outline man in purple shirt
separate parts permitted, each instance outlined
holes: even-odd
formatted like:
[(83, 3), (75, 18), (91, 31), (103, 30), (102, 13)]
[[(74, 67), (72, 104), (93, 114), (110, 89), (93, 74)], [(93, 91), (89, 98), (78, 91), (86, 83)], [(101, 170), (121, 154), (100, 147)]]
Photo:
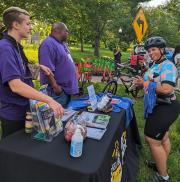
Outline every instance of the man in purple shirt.
[[(32, 79), (30, 71), (28, 67), (28, 61), (23, 51), (23, 49), (20, 43), (22, 39), (27, 38), (30, 32), (31, 28), (30, 23), (29, 16), (28, 12), (22, 9), (15, 7), (11, 7), (4, 11), (3, 16), (3, 22), (6, 27), (7, 31), (0, 42), (0, 118), (2, 130), (2, 137), (5, 137), (24, 127), (25, 116), (27, 111), (29, 110), (29, 99), (33, 99), (41, 101), (47, 103), (53, 110), (57, 116), (62, 115), (63, 109), (61, 105), (55, 101), (50, 97), (37, 91), (33, 88)], [(47, 68), (42, 66), (43, 70), (48, 74), (51, 74), (51, 71)]]
[(58, 102), (63, 106), (66, 107), (68, 103), (70, 100), (71, 95), (77, 94), (78, 92), (78, 83), (77, 79), (76, 68), (69, 51), (65, 42), (67, 40), (68, 34), (68, 30), (65, 24), (60, 22), (61, 23), (54, 23), (51, 30), (51, 34), (44, 40), (40, 46), (39, 51), (39, 63), (48, 67), (54, 73), (54, 77), (51, 75), (45, 75), (42, 71), (40, 76), (41, 84), (48, 84), (48, 94), (51, 96)]

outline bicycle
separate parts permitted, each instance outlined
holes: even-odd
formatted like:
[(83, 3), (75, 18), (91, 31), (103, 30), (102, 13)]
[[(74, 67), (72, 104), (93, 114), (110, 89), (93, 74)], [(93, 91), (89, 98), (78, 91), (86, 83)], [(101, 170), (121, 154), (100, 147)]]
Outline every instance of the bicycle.
[(116, 95), (118, 85), (118, 81), (119, 79), (125, 88), (125, 92), (128, 94), (130, 94), (135, 98), (139, 98), (143, 97), (143, 92), (140, 91), (141, 89), (137, 87), (134, 86), (133, 82), (133, 78), (137, 76), (143, 76), (146, 71), (146, 70), (144, 67), (144, 65), (141, 65), (141, 70), (140, 68), (137, 72), (137, 67), (136, 69), (131, 67), (129, 63), (127, 62), (123, 64), (121, 64), (114, 62), (116, 68), (113, 75), (112, 79), (106, 84), (102, 91), (102, 92), (106, 92), (111, 93), (114, 95)]
[(76, 65), (77, 67), (79, 77), (78, 81), (79, 85), (79, 95), (83, 95), (84, 93), (84, 86), (86, 83), (90, 83), (92, 79), (92, 73), (93, 67), (92, 63), (88, 62), (82, 62)]

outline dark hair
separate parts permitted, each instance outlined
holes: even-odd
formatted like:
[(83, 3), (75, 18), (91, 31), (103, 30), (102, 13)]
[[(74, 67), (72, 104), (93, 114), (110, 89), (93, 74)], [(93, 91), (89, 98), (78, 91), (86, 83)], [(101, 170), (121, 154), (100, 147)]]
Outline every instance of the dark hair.
[(3, 22), (6, 28), (8, 29), (12, 29), (12, 25), (14, 21), (16, 21), (20, 23), (23, 21), (22, 17), (19, 15), (25, 14), (23, 15), (28, 15), (29, 17), (29, 13), (25, 10), (18, 7), (11, 7), (7, 9), (3, 12)]
[(115, 53), (119, 50), (116, 48), (114, 48), (113, 51)]
[(175, 48), (173, 55), (173, 62), (174, 60), (174, 59), (176, 55), (176, 54), (180, 53), (180, 45), (177, 45)]

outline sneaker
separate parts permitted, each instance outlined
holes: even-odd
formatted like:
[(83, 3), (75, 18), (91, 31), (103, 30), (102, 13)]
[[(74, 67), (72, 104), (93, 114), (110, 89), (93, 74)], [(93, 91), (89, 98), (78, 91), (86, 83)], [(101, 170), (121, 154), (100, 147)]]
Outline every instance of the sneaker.
[(151, 177), (149, 182), (169, 182), (169, 178), (168, 180), (163, 179), (163, 177), (159, 175), (158, 174), (157, 172), (155, 175)]
[(146, 160), (145, 163), (147, 166), (148, 167), (152, 169), (153, 171), (158, 172), (156, 165), (156, 163), (155, 162), (150, 160)]

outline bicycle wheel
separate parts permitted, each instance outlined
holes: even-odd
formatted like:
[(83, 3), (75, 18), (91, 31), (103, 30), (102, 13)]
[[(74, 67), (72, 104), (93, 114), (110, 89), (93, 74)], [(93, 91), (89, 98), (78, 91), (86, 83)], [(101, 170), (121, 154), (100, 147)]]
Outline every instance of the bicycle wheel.
[(113, 93), (111, 94), (115, 95), (117, 91), (117, 81), (113, 80), (109, 82), (108, 82), (105, 86), (102, 91), (103, 93), (107, 92), (108, 93)]

